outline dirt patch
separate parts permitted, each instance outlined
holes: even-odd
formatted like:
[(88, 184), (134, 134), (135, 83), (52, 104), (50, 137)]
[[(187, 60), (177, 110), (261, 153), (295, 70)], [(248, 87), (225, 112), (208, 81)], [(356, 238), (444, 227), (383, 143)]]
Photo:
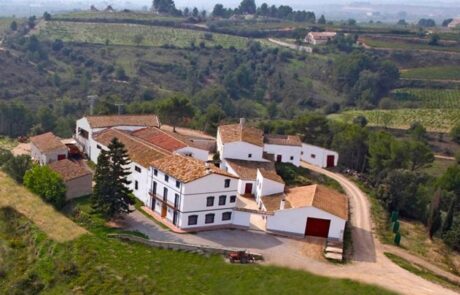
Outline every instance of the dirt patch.
[(325, 241), (323, 238), (307, 237), (301, 245), (300, 250), (301, 254), (304, 256), (316, 259), (325, 261), (326, 260), (324, 257), (323, 253), (325, 245)]
[(21, 143), (12, 149), (12, 153), (14, 156), (25, 155), (31, 155), (31, 147), (29, 143)]

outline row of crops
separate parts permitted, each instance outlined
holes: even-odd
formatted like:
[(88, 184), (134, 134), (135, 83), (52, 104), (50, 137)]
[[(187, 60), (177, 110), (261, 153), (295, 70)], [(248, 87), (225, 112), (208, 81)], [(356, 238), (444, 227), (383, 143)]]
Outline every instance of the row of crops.
[(436, 67), (424, 67), (408, 69), (401, 71), (401, 77), (407, 79), (411, 79), (434, 80), (460, 80), (460, 66), (440, 66)]
[(460, 108), (452, 108), (450, 109), (405, 109), (383, 110), (351, 110), (343, 112), (343, 113), (330, 115), (330, 118), (345, 122), (352, 122), (355, 117), (362, 115), (368, 120), (368, 125), (373, 126), (379, 126), (391, 128), (408, 129), (413, 122), (419, 122), (429, 130), (435, 132), (449, 132), (452, 127), (453, 126), (460, 121)]
[(400, 89), (397, 89), (392, 92), (392, 97), (398, 104), (403, 105), (424, 108), (438, 108), (442, 109), (455, 108), (460, 108), (460, 89), (433, 89), (411, 88), (404, 88)]
[(102, 23), (90, 23), (58, 21), (50, 21), (40, 27), (39, 36), (42, 38), (51, 40), (60, 39), (66, 42), (79, 42), (99, 44), (124, 45), (134, 45), (158, 47), (169, 45), (182, 48), (189, 47), (193, 41), (197, 47), (202, 41), (208, 47), (219, 45), (225, 48), (232, 46), (236, 48), (245, 48), (248, 40), (249, 39), (241, 37), (213, 33), (211, 34), (199, 31), (190, 30), (165, 27), (128, 24)]

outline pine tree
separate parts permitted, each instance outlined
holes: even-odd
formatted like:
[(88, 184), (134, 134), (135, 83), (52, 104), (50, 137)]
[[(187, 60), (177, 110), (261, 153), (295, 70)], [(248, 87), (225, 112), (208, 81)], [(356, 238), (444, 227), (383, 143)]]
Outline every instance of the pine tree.
[(110, 151), (102, 151), (98, 158), (98, 162), (94, 178), (96, 183), (94, 190), (92, 201), (92, 207), (97, 211), (102, 213), (108, 220), (121, 214), (126, 214), (131, 212), (129, 206), (134, 204), (134, 200), (132, 196), (132, 192), (128, 187), (131, 182), (127, 179), (130, 173), (128, 166), (131, 163), (124, 145), (115, 137), (108, 147)]

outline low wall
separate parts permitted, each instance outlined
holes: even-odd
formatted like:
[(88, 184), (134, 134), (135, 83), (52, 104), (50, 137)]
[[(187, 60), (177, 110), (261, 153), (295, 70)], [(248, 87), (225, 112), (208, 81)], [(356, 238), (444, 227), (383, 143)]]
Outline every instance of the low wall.
[[(113, 238), (117, 238), (124, 241), (132, 241), (137, 242), (153, 247), (163, 249), (168, 249), (172, 250), (181, 251), (196, 252), (206, 254), (219, 254), (226, 255), (230, 252), (239, 251), (247, 251), (246, 249), (232, 248), (217, 247), (213, 247), (202, 245), (184, 244), (186, 243), (169, 242), (152, 240), (132, 235), (126, 234), (109, 234), (108, 236)], [(255, 258), (257, 260), (263, 260), (262, 254), (251, 253)]]

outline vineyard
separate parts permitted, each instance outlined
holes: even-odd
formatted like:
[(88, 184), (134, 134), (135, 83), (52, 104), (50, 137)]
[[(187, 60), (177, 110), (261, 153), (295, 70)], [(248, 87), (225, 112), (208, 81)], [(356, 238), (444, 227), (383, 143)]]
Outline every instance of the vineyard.
[(135, 11), (137, 12), (129, 11), (112, 12), (96, 11), (80, 11), (76, 12), (55, 15), (55, 18), (60, 19), (81, 19), (90, 20), (94, 19), (103, 20), (126, 20), (130, 19), (137, 20), (159, 20), (176, 21), (180, 22), (185, 20), (185, 18), (167, 16), (163, 16), (152, 14), (154, 13)]
[(401, 78), (409, 79), (438, 80), (460, 80), (460, 66), (442, 66), (440, 67), (427, 67), (408, 69), (401, 71)]
[(77, 42), (99, 44), (122, 45), (135, 45), (157, 47), (166, 46), (168, 45), (182, 48), (189, 47), (193, 41), (197, 47), (202, 41), (207, 47), (211, 47), (219, 45), (225, 48), (233, 47), (238, 48), (245, 48), (248, 40), (247, 38), (233, 36), (222, 34), (213, 34), (192, 30), (153, 26), (126, 24), (87, 23), (75, 22), (51, 21), (41, 26), (38, 33), (41, 38), (51, 40), (60, 39), (66, 42)]
[(410, 105), (422, 108), (441, 108), (439, 109), (448, 108), (460, 108), (460, 89), (433, 89), (411, 88), (403, 88), (401, 89), (397, 89), (392, 92), (392, 96), (394, 100), (402, 105)]
[(460, 48), (458, 44), (449, 46), (432, 46), (428, 44), (428, 40), (419, 39), (418, 42), (408, 39), (406, 40), (402, 38), (398, 39), (387, 38), (378, 36), (367, 36), (363, 38), (364, 43), (368, 46), (376, 48), (398, 49), (403, 50), (423, 50), (456, 52), (460, 52)]
[(360, 115), (366, 117), (370, 126), (380, 126), (389, 128), (408, 129), (413, 122), (419, 122), (426, 127), (428, 131), (439, 132), (449, 132), (453, 125), (460, 121), (460, 108), (452, 108), (448, 109), (405, 109), (383, 110), (353, 110), (342, 112), (344, 113), (330, 115), (329, 118), (345, 122), (351, 122), (356, 117)]

